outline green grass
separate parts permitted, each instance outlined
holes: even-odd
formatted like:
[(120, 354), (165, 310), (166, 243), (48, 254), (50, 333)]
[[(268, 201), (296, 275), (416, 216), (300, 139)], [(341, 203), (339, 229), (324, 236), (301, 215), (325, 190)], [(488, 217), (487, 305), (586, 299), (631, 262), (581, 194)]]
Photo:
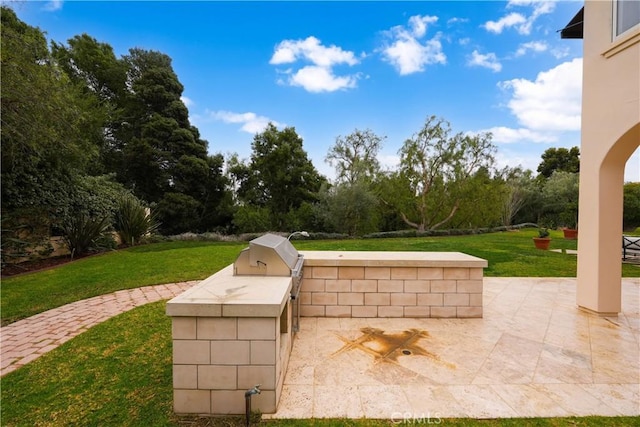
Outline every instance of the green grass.
[[(19, 369), (3, 377), (0, 395), (2, 403), (2, 425), (7, 427), (58, 426), (191, 426), (244, 426), (244, 417), (207, 418), (179, 417), (172, 413), (171, 320), (165, 313), (165, 302), (157, 302), (131, 310), (102, 323)], [(582, 417), (576, 418), (501, 419), (479, 421), (468, 419), (442, 420), (441, 426), (559, 426), (622, 426), (639, 425), (640, 417)], [(332, 419), (260, 421), (255, 416), (253, 424), (269, 427), (296, 426), (340, 427), (345, 426), (386, 426), (399, 425), (387, 420), (360, 420)]]
[[(246, 242), (233, 243), (180, 241), (154, 244), (117, 251), (94, 257), (81, 259), (51, 270), (3, 279), (1, 285), (1, 317), (2, 325), (75, 301), (120, 290), (142, 286), (205, 278), (234, 261), (241, 249), (247, 246)], [(489, 264), (484, 276), (505, 277), (576, 277), (577, 260), (576, 256), (534, 249), (532, 239), (538, 230), (529, 230), (462, 236), (411, 238), (333, 240), (312, 241), (296, 240), (293, 244), (300, 250), (420, 251), (460, 251), (488, 260)], [(577, 242), (563, 239), (561, 231), (552, 231), (551, 249), (576, 249)], [(622, 277), (640, 277), (640, 267), (624, 264), (622, 268)]]

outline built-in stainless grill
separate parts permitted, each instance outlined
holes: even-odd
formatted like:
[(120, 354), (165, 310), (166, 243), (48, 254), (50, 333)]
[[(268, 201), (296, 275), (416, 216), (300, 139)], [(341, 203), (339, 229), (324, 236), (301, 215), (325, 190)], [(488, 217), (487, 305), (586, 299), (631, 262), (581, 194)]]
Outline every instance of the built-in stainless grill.
[(299, 327), (299, 295), (303, 271), (303, 255), (299, 254), (287, 238), (273, 234), (266, 234), (251, 241), (248, 248), (243, 249), (234, 263), (234, 275), (271, 276), (290, 276), (292, 280), (291, 300), (295, 301), (292, 307), (293, 325), (293, 330), (297, 331)]

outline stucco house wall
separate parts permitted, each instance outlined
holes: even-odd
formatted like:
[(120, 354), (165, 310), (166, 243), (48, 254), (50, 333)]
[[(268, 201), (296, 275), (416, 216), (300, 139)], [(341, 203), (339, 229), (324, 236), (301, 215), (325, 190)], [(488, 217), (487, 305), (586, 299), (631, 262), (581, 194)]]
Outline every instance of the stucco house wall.
[(579, 219), (580, 237), (578, 243), (578, 280), (577, 303), (581, 308), (603, 315), (614, 315), (621, 311), (621, 254), (624, 170), (626, 162), (640, 144), (640, 24), (619, 36), (614, 35), (614, 0), (603, 1), (597, 0), (584, 2), (582, 123)]

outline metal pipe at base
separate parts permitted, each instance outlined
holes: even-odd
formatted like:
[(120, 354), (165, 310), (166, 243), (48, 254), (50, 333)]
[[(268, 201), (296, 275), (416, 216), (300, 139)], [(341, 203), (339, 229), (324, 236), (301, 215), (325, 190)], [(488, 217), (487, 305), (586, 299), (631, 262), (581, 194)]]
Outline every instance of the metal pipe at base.
[(261, 392), (259, 388), (261, 384), (259, 384), (250, 389), (245, 392), (245, 399), (246, 421), (246, 426), (249, 427), (250, 423), (251, 407), (251, 396), (255, 394), (260, 394)]

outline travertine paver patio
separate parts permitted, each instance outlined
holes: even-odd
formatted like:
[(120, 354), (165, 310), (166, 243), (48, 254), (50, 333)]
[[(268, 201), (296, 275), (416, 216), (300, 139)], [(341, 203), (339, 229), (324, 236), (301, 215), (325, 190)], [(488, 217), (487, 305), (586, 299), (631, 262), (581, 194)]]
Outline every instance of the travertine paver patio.
[(301, 318), (301, 330), (296, 337), (277, 413), (266, 417), (279, 418), (344, 417), (357, 418), (414, 419), (425, 423), (431, 418), (432, 423), (440, 417), (468, 417), (477, 418), (604, 415), (640, 415), (640, 279), (623, 279), (623, 311), (618, 317), (604, 318), (583, 312), (576, 307), (576, 279), (491, 278), (484, 277), (484, 317), (480, 319), (391, 319)]
[(93, 326), (121, 313), (142, 305), (175, 297), (199, 281), (190, 281), (178, 283), (143, 287), (135, 289), (123, 290), (79, 301), (41, 313), (0, 328), (0, 375), (2, 376), (34, 360)]

